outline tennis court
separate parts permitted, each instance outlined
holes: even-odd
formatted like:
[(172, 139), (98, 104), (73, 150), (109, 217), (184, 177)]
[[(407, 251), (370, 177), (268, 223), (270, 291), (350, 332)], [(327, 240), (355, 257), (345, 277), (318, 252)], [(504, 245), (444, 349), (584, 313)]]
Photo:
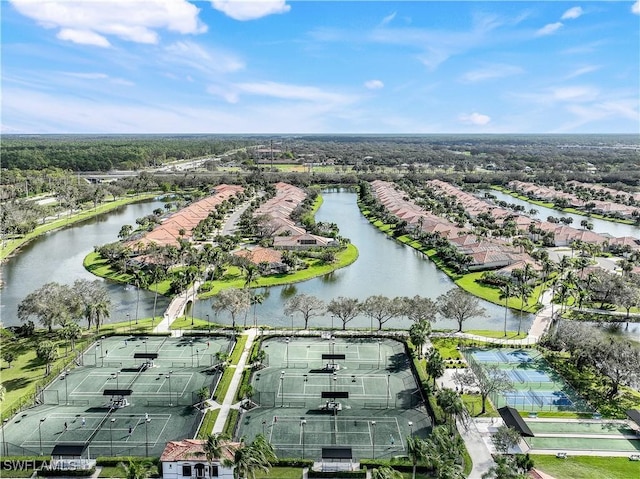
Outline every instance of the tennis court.
[(49, 386), (37, 395), (38, 405), (19, 414), (10, 420), (4, 431), (11, 455), (30, 455), (49, 454), (54, 446), (61, 444), (84, 445), (91, 457), (117, 455), (159, 455), (167, 441), (194, 436), (203, 414), (193, 406), (200, 401), (199, 391), (206, 387), (213, 391), (219, 373), (211, 366), (218, 351), (227, 352), (232, 344), (227, 337), (107, 337), (90, 346), (79, 362), (79, 366), (56, 377)]
[(254, 373), (252, 379), (254, 394), (252, 398), (260, 407), (246, 412), (240, 426), (239, 435), (250, 439), (263, 432), (281, 457), (302, 457), (320, 459), (322, 447), (351, 447), (355, 457), (389, 457), (406, 453), (406, 437), (413, 433), (424, 437), (429, 434), (431, 425), (402, 343), (390, 339), (353, 338), (319, 339), (315, 338), (272, 338), (264, 341), (262, 347), (268, 357), (265, 361), (269, 366)]
[(549, 365), (539, 352), (534, 350), (499, 348), (486, 349), (468, 348), (462, 352), (472, 369), (479, 364), (495, 364), (508, 375), (513, 384), (514, 390), (503, 394), (490, 394), (491, 399), (496, 407), (510, 406), (522, 411), (532, 412), (551, 411), (594, 412), (592, 407), (577, 394), (575, 390), (562, 379)]

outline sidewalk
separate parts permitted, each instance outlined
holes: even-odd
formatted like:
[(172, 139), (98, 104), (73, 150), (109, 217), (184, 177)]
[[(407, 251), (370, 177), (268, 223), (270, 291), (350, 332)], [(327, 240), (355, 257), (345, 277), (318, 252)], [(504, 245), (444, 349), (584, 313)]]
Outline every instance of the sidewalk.
[(213, 434), (222, 433), (228, 417), (230, 409), (239, 409), (239, 404), (234, 404), (235, 397), (241, 381), (243, 371), (244, 371), (253, 343), (258, 332), (255, 328), (251, 328), (244, 333), (248, 336), (244, 350), (235, 369), (231, 382), (226, 395), (220, 408), (220, 410), (212, 431)]

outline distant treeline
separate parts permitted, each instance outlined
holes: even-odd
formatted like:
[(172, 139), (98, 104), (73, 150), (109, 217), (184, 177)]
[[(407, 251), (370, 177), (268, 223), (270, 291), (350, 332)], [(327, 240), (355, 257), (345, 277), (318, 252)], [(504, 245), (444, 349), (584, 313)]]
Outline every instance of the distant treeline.
[(135, 170), (141, 168), (160, 165), (167, 162), (210, 155), (218, 155), (230, 150), (249, 145), (249, 139), (237, 137), (203, 136), (198, 135), (188, 136), (165, 136), (155, 135), (133, 136), (41, 135), (8, 135), (3, 137), (0, 152), (3, 168), (40, 170), (50, 168), (75, 171), (108, 171), (114, 169)]

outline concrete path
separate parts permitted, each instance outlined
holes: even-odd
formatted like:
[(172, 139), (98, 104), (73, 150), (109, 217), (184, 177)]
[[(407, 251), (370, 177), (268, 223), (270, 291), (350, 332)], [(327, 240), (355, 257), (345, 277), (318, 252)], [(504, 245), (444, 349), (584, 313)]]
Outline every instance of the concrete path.
[(457, 428), (464, 440), (465, 445), (473, 463), (473, 467), (468, 477), (470, 479), (481, 479), (483, 474), (487, 472), (495, 464), (490, 450), (481, 433), (475, 420), (470, 417), (465, 420), (457, 419)]
[[(234, 403), (237, 391), (240, 386), (243, 371), (245, 369), (254, 340), (258, 333), (257, 329), (253, 328), (248, 330), (244, 333), (247, 337), (244, 350), (235, 369), (229, 388), (221, 406), (220, 410), (212, 431), (214, 434), (223, 432), (230, 409), (239, 409), (239, 403)], [(235, 367), (231, 365), (227, 367)], [(216, 409), (215, 406), (211, 408)]]
[(519, 339), (489, 338), (484, 336), (471, 334), (462, 332), (450, 333), (432, 333), (431, 337), (452, 337), (475, 340), (480, 342), (484, 342), (499, 345), (529, 345), (536, 344), (548, 329), (552, 323), (553, 307), (551, 306), (552, 290), (546, 290), (542, 295), (540, 299), (543, 308), (538, 311), (530, 328), (527, 337)]
[(158, 333), (163, 333), (170, 332), (170, 327), (171, 323), (184, 314), (185, 309), (189, 301), (194, 301), (197, 297), (197, 292), (202, 282), (200, 281), (195, 281), (187, 290), (174, 297), (167, 308), (163, 316), (163, 318), (154, 328), (153, 332)]

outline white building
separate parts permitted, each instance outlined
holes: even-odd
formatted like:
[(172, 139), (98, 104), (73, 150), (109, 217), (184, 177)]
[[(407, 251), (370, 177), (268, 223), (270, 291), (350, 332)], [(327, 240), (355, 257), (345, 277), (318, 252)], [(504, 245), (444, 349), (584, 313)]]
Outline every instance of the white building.
[(233, 450), (239, 446), (239, 443), (228, 443), (222, 448), (224, 457), (214, 459), (211, 464), (207, 461), (203, 446), (206, 442), (205, 440), (189, 439), (185, 439), (180, 441), (170, 441), (166, 446), (160, 458), (162, 465), (162, 478), (167, 479), (198, 478), (210, 478), (233, 479), (233, 466), (227, 466), (223, 465), (224, 459), (233, 460)]

